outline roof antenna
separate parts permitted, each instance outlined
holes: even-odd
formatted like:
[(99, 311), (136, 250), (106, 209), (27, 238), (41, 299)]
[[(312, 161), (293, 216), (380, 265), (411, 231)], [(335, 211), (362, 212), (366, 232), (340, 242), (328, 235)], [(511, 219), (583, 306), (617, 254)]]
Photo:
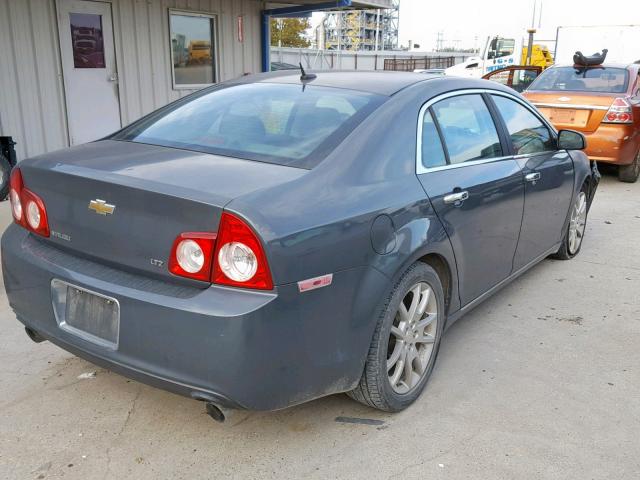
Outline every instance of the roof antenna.
[(304, 69), (301, 62), (300, 61), (299, 65), (301, 72), (300, 80), (303, 82), (308, 81), (314, 80), (318, 76), (315, 74), (311, 73), (307, 74)]

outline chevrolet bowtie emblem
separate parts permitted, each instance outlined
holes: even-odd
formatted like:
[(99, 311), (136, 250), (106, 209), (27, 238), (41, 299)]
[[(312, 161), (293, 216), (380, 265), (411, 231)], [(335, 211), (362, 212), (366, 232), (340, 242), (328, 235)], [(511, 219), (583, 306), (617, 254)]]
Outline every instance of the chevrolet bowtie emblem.
[(115, 205), (109, 204), (104, 200), (98, 199), (90, 200), (88, 208), (94, 211), (98, 214), (102, 215), (113, 214), (116, 207)]

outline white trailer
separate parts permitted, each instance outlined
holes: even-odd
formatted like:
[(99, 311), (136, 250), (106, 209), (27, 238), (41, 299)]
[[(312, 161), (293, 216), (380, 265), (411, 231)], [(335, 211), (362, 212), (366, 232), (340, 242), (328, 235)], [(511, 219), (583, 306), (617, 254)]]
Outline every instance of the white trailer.
[(585, 55), (591, 55), (604, 49), (608, 49), (606, 63), (632, 63), (640, 60), (640, 25), (611, 25), (609, 26), (561, 26), (557, 28), (556, 41), (554, 56), (556, 64), (572, 64), (574, 52), (580, 51)]

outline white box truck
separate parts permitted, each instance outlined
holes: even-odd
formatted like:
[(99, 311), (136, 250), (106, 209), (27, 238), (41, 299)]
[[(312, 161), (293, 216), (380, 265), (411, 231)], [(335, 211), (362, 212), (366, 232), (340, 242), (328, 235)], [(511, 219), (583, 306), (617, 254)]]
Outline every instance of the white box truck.
[(554, 58), (556, 64), (573, 64), (573, 56), (576, 51), (580, 51), (586, 56), (599, 53), (604, 49), (609, 49), (605, 63), (632, 63), (640, 60), (640, 25), (612, 25), (610, 26), (561, 26), (557, 28)]

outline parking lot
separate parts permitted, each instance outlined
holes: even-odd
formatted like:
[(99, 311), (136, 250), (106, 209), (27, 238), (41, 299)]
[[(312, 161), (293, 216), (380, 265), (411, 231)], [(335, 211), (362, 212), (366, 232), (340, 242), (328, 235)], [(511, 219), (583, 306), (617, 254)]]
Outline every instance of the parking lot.
[[(517, 478), (628, 479), (640, 477), (640, 247), (640, 184), (623, 184), (610, 174), (604, 176), (589, 217), (586, 239), (581, 253), (574, 261), (544, 261), (455, 324), (445, 335), (436, 369), (422, 397), (407, 411), (394, 415), (373, 411), (339, 394), (280, 412), (240, 414), (222, 426), (205, 415), (203, 404), (131, 381), (96, 367), (48, 343), (36, 344), (28, 339), (0, 291), (0, 477), (10, 479), (76, 478), (80, 479), (113, 478), (370, 478), (408, 479), (419, 478), (512, 479)], [(7, 202), (0, 205), (1, 228), (11, 220)]]

